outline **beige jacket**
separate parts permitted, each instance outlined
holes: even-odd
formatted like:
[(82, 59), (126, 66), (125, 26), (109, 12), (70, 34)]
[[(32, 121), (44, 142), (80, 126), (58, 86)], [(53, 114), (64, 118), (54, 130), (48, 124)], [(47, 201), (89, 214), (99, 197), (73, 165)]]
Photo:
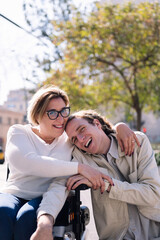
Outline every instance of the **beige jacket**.
[(118, 168), (127, 180), (124, 182), (120, 181), (118, 176), (116, 172), (106, 160), (103, 156), (99, 155), (84, 154), (76, 148), (75, 148), (73, 153), (74, 161), (78, 161), (92, 166), (104, 173), (112, 177), (115, 185), (111, 189), (110, 193), (104, 192), (102, 195), (99, 190), (94, 190), (91, 192), (92, 196), (93, 210), (97, 229), (100, 239), (107, 240), (119, 240), (123, 238), (128, 228), (129, 224), (129, 220), (127, 204), (129, 203), (132, 204), (137, 205), (138, 209), (142, 215), (152, 220), (160, 222), (160, 179), (156, 162), (154, 156), (154, 154), (148, 139), (144, 134), (140, 132), (135, 132), (141, 144), (141, 147), (136, 146), (134, 152), (133, 156), (125, 156), (124, 152), (121, 152), (120, 146), (118, 149), (118, 153), (119, 157), (115, 160)]

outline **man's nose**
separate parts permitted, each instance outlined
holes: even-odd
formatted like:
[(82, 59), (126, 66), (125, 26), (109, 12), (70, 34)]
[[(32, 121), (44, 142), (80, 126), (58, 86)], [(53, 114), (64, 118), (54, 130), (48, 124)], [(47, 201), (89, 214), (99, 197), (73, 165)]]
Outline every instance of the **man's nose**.
[(79, 134), (77, 136), (79, 142), (83, 142), (85, 137), (83, 136), (85, 135)]

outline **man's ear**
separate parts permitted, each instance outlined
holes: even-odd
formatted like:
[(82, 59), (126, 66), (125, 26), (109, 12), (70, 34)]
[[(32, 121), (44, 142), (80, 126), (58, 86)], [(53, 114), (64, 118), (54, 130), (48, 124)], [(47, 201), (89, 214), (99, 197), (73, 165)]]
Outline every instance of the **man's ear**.
[(101, 128), (101, 124), (98, 119), (94, 119), (93, 122), (98, 128)]

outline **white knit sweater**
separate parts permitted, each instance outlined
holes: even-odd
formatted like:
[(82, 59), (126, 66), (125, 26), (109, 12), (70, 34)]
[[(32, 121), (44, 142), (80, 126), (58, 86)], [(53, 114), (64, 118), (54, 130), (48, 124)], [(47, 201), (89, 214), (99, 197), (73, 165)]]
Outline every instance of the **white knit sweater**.
[[(60, 178), (56, 178), (56, 177), (72, 175), (78, 173), (78, 163), (71, 162), (72, 145), (66, 140), (68, 140), (67, 136), (65, 132), (58, 138), (57, 138), (50, 144), (46, 143), (32, 131), (30, 124), (24, 125), (17, 124), (10, 127), (7, 137), (7, 142), (5, 156), (6, 160), (9, 164), (10, 174), (5, 186), (2, 192), (10, 193), (22, 198), (29, 200), (42, 195), (48, 190), (49, 186), (53, 190), (49, 190), (46, 196), (46, 200), (49, 201), (52, 199), (48, 199), (51, 191), (51, 196), (55, 195), (54, 192), (55, 190), (57, 195), (57, 187), (55, 188), (55, 184), (61, 185)], [(66, 189), (64, 189), (64, 180), (62, 186), (61, 186), (63, 194), (59, 193), (58, 199), (59, 197), (65, 198), (64, 196)], [(42, 207), (42, 210), (45, 211), (45, 208)], [(42, 201), (46, 204), (45, 200)], [(49, 213), (53, 215), (55, 214)]]

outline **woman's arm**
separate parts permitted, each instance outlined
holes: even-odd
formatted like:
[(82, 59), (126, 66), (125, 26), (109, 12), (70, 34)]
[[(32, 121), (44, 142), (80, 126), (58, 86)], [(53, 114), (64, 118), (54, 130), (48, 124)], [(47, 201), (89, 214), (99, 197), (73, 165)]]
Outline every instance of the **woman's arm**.
[(129, 156), (133, 153), (135, 146), (135, 142), (140, 148), (140, 144), (138, 138), (137, 139), (136, 135), (125, 123), (121, 122), (119, 123), (117, 123), (114, 127), (114, 128), (116, 132), (116, 137), (118, 141), (119, 146), (120, 145), (122, 152), (125, 151), (125, 155), (129, 155)]
[(103, 178), (106, 178), (106, 176), (93, 168), (87, 165), (76, 162), (70, 162), (71, 158), (72, 148), (69, 148), (66, 154), (66, 162), (59, 159), (47, 156), (43, 156), (39, 154), (34, 145), (29, 139), (27, 135), (22, 131), (18, 131), (20, 132), (9, 133), (7, 145), (6, 150), (6, 154), (10, 167), (19, 172), (26, 174), (43, 177), (57, 177), (74, 175), (78, 173), (81, 174), (87, 178), (92, 182), (93, 188), (103, 187), (104, 185)]
[(63, 177), (62, 178), (58, 177), (59, 178), (54, 178), (48, 189), (43, 195), (42, 201), (41, 202), (37, 211), (37, 228), (30, 240), (53, 240), (53, 234), (52, 236), (53, 227), (55, 220), (56, 219), (64, 204), (69, 193), (66, 188), (66, 182), (67, 178)]
[(37, 228), (36, 230), (32, 235), (30, 239), (31, 240), (53, 240), (53, 235), (52, 233), (53, 229), (54, 219), (51, 215), (47, 214), (43, 214), (45, 215), (41, 215), (38, 219), (37, 222)]
[[(45, 154), (43, 155), (38, 152), (40, 151), (37, 145), (37, 147), (36, 147), (35, 143), (30, 140), (25, 132), (25, 131), (17, 129), (11, 128), (9, 132), (7, 137), (6, 154), (6, 158), (8, 163), (11, 170), (14, 169), (15, 173), (17, 171), (22, 173), (24, 174), (37, 176), (44, 177), (51, 177), (66, 176), (76, 174), (78, 173), (78, 163), (76, 163), (70, 162), (71, 158), (72, 148), (68, 147), (66, 151), (64, 162), (63, 160), (56, 156), (60, 156), (60, 154), (54, 154), (55, 157), (47, 156), (48, 147), (44, 150)], [(56, 152), (56, 148), (55, 146), (55, 150)]]
[[(101, 193), (103, 193), (105, 190), (105, 184), (104, 180), (106, 180), (111, 186), (114, 185), (111, 177), (105, 174), (104, 174), (98, 170), (97, 170), (90, 166), (85, 164), (79, 163), (79, 169), (81, 169), (77, 172), (80, 174), (84, 177), (83, 179), (87, 178), (87, 183), (82, 182), (90, 187), (90, 183), (91, 184), (93, 189), (95, 190), (99, 188), (101, 189)], [(73, 184), (75, 183), (71, 182), (73, 181), (76, 182), (73, 180), (70, 182), (68, 179), (67, 186), (69, 190), (71, 189)], [(81, 183), (76, 186), (83, 184)], [(71, 177), (70, 179), (71, 179), (75, 179)]]

